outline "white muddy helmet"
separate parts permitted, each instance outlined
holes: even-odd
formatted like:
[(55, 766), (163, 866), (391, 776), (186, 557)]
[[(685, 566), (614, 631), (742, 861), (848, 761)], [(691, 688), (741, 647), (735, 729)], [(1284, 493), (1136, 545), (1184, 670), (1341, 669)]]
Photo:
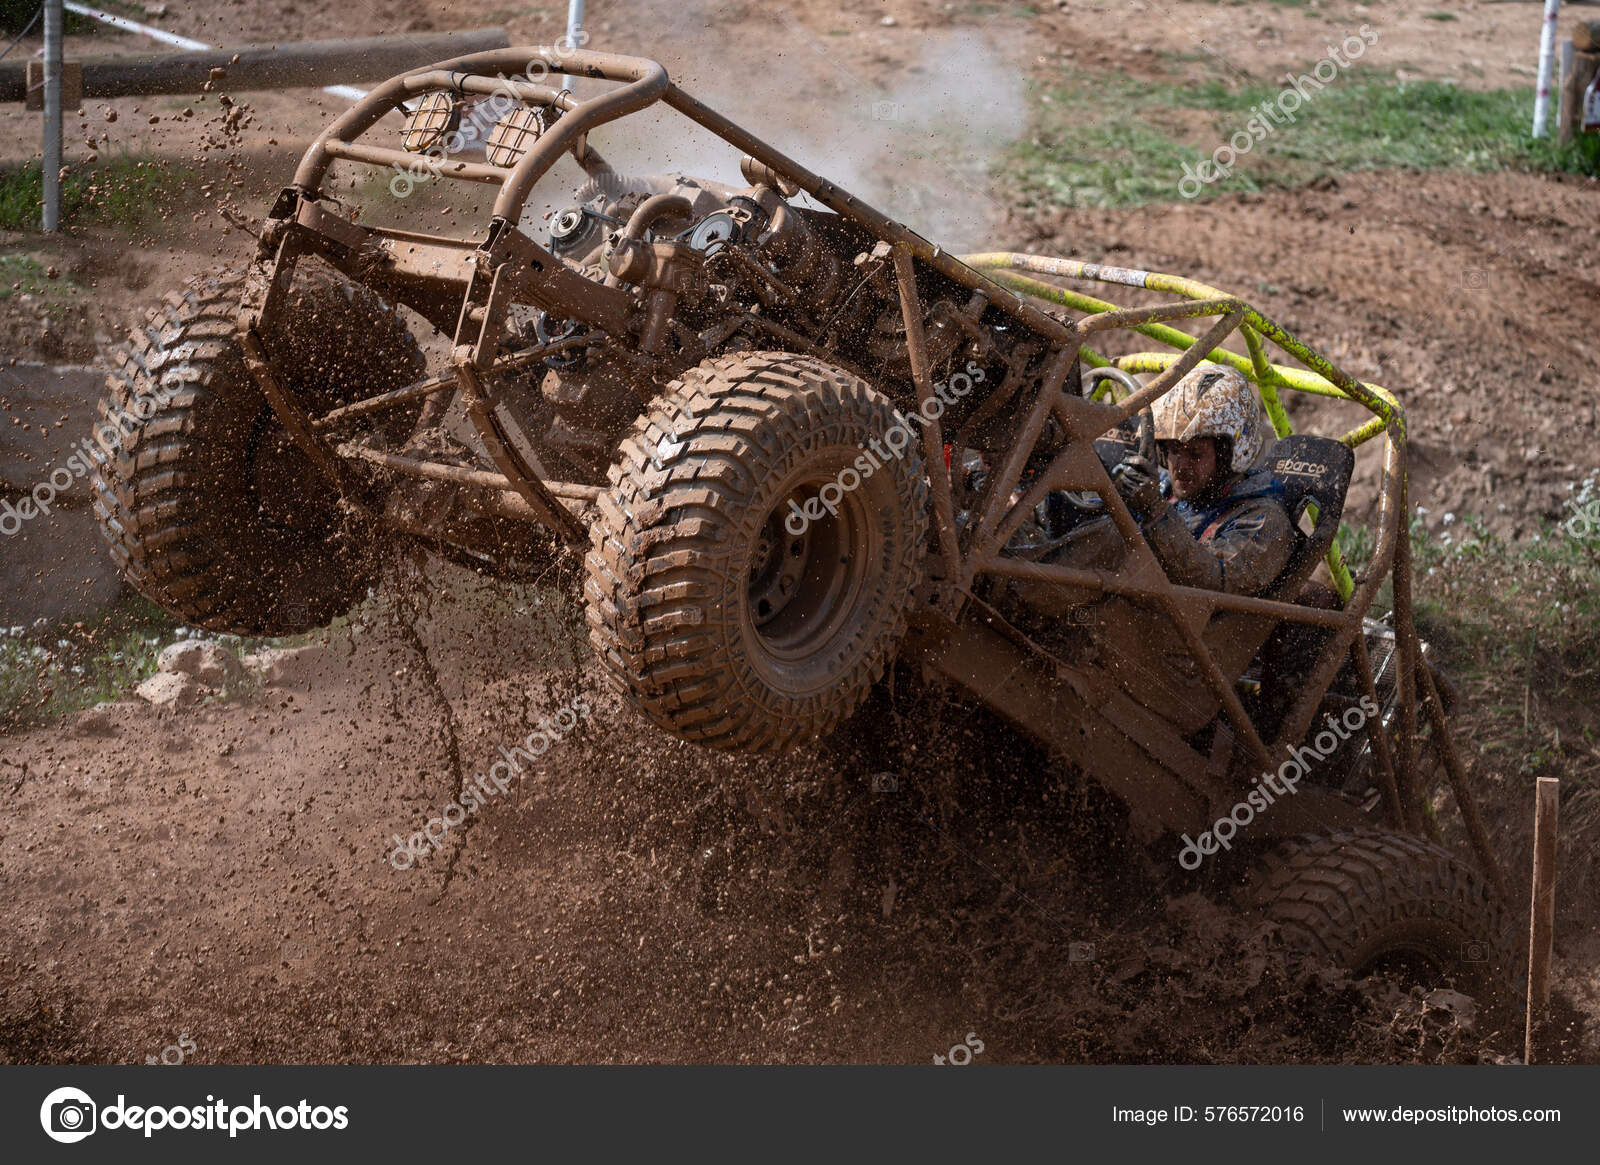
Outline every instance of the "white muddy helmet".
[(1244, 473), (1254, 467), (1266, 444), (1266, 423), (1257, 394), (1240, 371), (1204, 361), (1152, 404), (1155, 440), (1186, 442), (1200, 437), (1227, 438), (1231, 445), (1230, 469), (1233, 473)]

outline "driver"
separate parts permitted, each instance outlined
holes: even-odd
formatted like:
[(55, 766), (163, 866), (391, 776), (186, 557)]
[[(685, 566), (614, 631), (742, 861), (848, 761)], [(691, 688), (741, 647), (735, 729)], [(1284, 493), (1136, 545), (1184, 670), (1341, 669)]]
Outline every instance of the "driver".
[(1282, 502), (1284, 490), (1268, 468), (1255, 465), (1265, 448), (1267, 427), (1257, 395), (1241, 372), (1207, 362), (1199, 365), (1152, 405), (1155, 439), (1171, 476), (1173, 502), (1163, 497), (1159, 470), (1138, 453), (1120, 463), (1112, 478), (1170, 580), (1176, 584), (1245, 595), (1260, 595), (1286, 567), (1293, 548), (1293, 527)]

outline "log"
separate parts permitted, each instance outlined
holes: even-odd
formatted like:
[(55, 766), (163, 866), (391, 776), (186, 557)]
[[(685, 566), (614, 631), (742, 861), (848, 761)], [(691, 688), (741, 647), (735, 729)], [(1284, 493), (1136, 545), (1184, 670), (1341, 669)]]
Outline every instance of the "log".
[[(82, 61), (82, 96), (88, 99), (202, 92), (215, 68), (224, 72), (213, 87), (232, 92), (375, 83), (405, 71), (466, 54), (508, 47), (510, 42), (505, 29), (499, 27), (443, 33), (391, 35), (169, 53), (148, 53), (92, 58)], [(0, 101), (24, 101), (27, 89), (26, 61), (0, 63)]]
[[(66, 110), (76, 110), (82, 108), (82, 77), (81, 64), (77, 62), (63, 61), (61, 73), (61, 109)], [(25, 108), (30, 111), (42, 111), (44, 107), (44, 62), (42, 58), (27, 59), (25, 73), (27, 89)]]

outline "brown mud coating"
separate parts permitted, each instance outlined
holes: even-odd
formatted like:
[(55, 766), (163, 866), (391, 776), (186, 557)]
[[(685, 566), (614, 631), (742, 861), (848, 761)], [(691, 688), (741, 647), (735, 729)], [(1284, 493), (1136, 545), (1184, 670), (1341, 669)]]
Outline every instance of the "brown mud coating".
[[(0, 1060), (137, 1062), (189, 1032), (200, 1062), (928, 1061), (974, 1031), (989, 1061), (1468, 1061), (1516, 1051), (1517, 1032), (1461, 1034), (1448, 1014), (1285, 951), (1255, 923), (1193, 895), (1169, 900), (1160, 871), (1124, 837), (1114, 803), (1049, 774), (1043, 760), (967, 709), (867, 709), (850, 728), (855, 745), (817, 745), (780, 760), (721, 756), (669, 739), (605, 692), (577, 624), (505, 611), (452, 567), (423, 588), (401, 579), (388, 606), (325, 638), (283, 686), (176, 716), (136, 705), (0, 739), (0, 897)], [(1247, 295), (1350, 371), (1400, 391), (1412, 422), (1411, 499), (1432, 512), (1479, 512), (1498, 533), (1524, 536), (1560, 511), (1566, 485), (1600, 464), (1592, 332), (1599, 187), (1545, 176), (1380, 173), (1193, 206), (996, 216), (987, 243), (1180, 273)], [(53, 244), (11, 235), (3, 249), (45, 254), (93, 297), (48, 326), (15, 299), (0, 304), (2, 350), (26, 359), (89, 359), (168, 286), (248, 255), (254, 239), (230, 223), (258, 215), (337, 100), (303, 93), (250, 95), (251, 124), (228, 126), (213, 97), (192, 116), (130, 98), (102, 128), (197, 166), (202, 179), (176, 197), (132, 254), (124, 232), (89, 227)], [(829, 86), (836, 70), (759, 7), (621, 3), (607, 8), (616, 49), (660, 52), (674, 78), (702, 91), (736, 38)], [(372, 4), (334, 12), (300, 3), (174, 4), (166, 28), (216, 42), (468, 27), (484, 21), (475, 5)], [(1068, 47), (1082, 64), (1153, 74), (1160, 12), (1072, 6), (1028, 24), (998, 23), (988, 31), (1017, 70)], [(595, 713), (410, 871), (391, 867), (392, 834), (415, 831), (535, 722), (583, 691)], [(853, 13), (811, 1), (792, 12), (841, 63), (887, 85), (916, 58), (915, 34), (961, 27), (940, 4), (907, 3)], [(1556, 1028), (1569, 1032), (1551, 1058), (1600, 1060), (1594, 898), (1559, 896)], [(1232, 61), (1262, 79), (1316, 57), (1333, 28), (1297, 14), (1182, 4), (1217, 27)], [(1410, 17), (1378, 50), (1428, 62), (1434, 76), (1495, 53), (1517, 6), (1476, 5), (1446, 25)], [(1510, 853), (1523, 853), (1525, 805), (1486, 803), (1485, 814)], [(1338, 432), (1350, 411), (1294, 396), (1296, 427)], [(507, 18), (515, 42), (549, 41), (560, 31), (554, 11)], [(1376, 465), (1352, 487), (1348, 520), (1370, 520)], [(635, 45), (624, 31), (668, 15), (684, 34)], [(8, 158), (32, 149), (36, 120), (9, 113)], [(892, 756), (899, 789), (872, 790)], [(1333, 4), (1339, 29), (1369, 17)], [(94, 47), (144, 49), (118, 36)]]

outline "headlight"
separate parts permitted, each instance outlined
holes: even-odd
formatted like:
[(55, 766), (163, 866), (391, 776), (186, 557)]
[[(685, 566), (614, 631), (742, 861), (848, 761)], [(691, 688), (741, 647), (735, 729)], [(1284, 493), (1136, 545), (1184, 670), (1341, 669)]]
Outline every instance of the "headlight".
[(403, 133), (402, 144), (407, 152), (421, 153), (440, 145), (447, 136), (459, 126), (461, 117), (461, 104), (453, 95), (443, 92), (432, 92), (423, 96), (415, 108), (408, 113)]
[(530, 150), (546, 126), (542, 111), (525, 107), (514, 109), (497, 121), (491, 130), (485, 146), (485, 157), (489, 164), (504, 168), (512, 167)]

